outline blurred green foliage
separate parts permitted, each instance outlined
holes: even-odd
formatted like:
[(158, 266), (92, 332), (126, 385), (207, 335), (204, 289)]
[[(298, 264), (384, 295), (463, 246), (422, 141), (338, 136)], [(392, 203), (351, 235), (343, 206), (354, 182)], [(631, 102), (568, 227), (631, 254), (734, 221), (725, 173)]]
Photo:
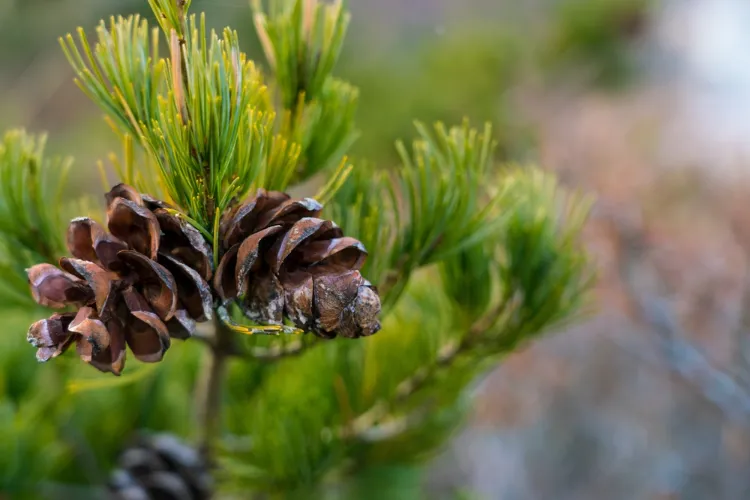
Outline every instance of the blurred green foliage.
[(611, 0), (603, 1), (581, 0), (561, 0), (554, 9), (548, 34), (541, 47), (541, 66), (555, 78), (561, 72), (568, 75), (577, 74), (593, 84), (606, 88), (619, 88), (629, 83), (637, 74), (636, 68), (637, 62), (634, 47), (646, 28), (648, 10), (651, 0)]
[(386, 146), (412, 134), (414, 118), (429, 123), (440, 121), (447, 123), (458, 123), (467, 116), (475, 123), (491, 121), (495, 124), (501, 154), (505, 155), (519, 152), (529, 142), (522, 125), (512, 119), (512, 104), (509, 93), (513, 85), (517, 84), (523, 72), (522, 39), (498, 31), (496, 27), (476, 29), (470, 26), (454, 28), (449, 35), (430, 37), (415, 43), (409, 50), (391, 51), (379, 54), (375, 60), (366, 59), (364, 63), (355, 61), (343, 71), (359, 87), (362, 96), (358, 120), (363, 132), (354, 149), (355, 153), (370, 158), (381, 158), (392, 161), (397, 161), (396, 151)]

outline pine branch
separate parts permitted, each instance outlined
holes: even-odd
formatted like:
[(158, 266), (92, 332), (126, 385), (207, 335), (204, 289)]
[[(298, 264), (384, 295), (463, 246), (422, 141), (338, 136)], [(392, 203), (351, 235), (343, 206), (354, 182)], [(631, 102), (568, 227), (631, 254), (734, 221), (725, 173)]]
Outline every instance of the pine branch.
[[(435, 380), (441, 372), (450, 371), (458, 357), (470, 354), (472, 350), (478, 347), (478, 337), (487, 331), (484, 327), (486, 319), (472, 326), (459, 342), (448, 343), (441, 348), (432, 366), (420, 368), (416, 373), (401, 382), (388, 402), (380, 402), (348, 424), (342, 431), (343, 435), (350, 439), (370, 439), (365, 437), (376, 433), (382, 437), (393, 438), (395, 434), (394, 429), (406, 429), (405, 422), (413, 422), (421, 419), (415, 417), (414, 413), (424, 416), (428, 413), (422, 409), (405, 416), (393, 417), (394, 409), (408, 400)], [(388, 426), (389, 431), (384, 433), (375, 429), (384, 425)], [(493, 322), (499, 319), (501, 312), (499, 310)]]
[(433, 362), (419, 369), (399, 383), (387, 400), (380, 401), (353, 422), (344, 433), (369, 442), (393, 439), (432, 418), (446, 402), (445, 394), (455, 394), (498, 358), (573, 316), (580, 306), (592, 281), (580, 235), (588, 210), (587, 201), (558, 189), (553, 176), (534, 170), (510, 171), (501, 184), (501, 190), (512, 195), (502, 207), (509, 215), (495, 238), (465, 250), (444, 261), (441, 267), (445, 289), (452, 302), (459, 326), (465, 317), (470, 325), (461, 336), (441, 345)]
[[(353, 126), (358, 90), (331, 76), (350, 17), (342, 2), (326, 3), (316, 0), (277, 0), (263, 13), (260, 0), (255, 0), (256, 24), (280, 92), (281, 111), (276, 115), (261, 72), (241, 53), (236, 31), (208, 32), (204, 17), (189, 15), (190, 0), (149, 0), (170, 49), (165, 59), (158, 54), (159, 32), (137, 17), (113, 19), (100, 25), (94, 45), (79, 30), (78, 43), (70, 36), (61, 43), (77, 74), (79, 85), (108, 115), (124, 144), (124, 159), (117, 165), (123, 177), (146, 183), (149, 171), (135, 168), (134, 147), (141, 144), (168, 198), (179, 207), (175, 210), (213, 243), (217, 260), (219, 221), (224, 210), (253, 187), (282, 190), (294, 182), (339, 166), (321, 191), (321, 199), (331, 199), (337, 220), (370, 248), (372, 255), (365, 272), (381, 286), (386, 310), (400, 308), (380, 335), (361, 342), (324, 343), (308, 337), (296, 341), (248, 334), (297, 333), (286, 325), (255, 326), (236, 323), (224, 306), (217, 307), (216, 336), (207, 339), (209, 354), (200, 399), (202, 445), (208, 455), (219, 447), (222, 420), (251, 438), (252, 447), (239, 453), (248, 481), (269, 491), (280, 491), (318, 482), (330, 471), (362, 458), (358, 446), (365, 433), (383, 422), (404, 420), (403, 431), (389, 434), (386, 440), (401, 439), (416, 453), (429, 449), (444, 435), (404, 434), (418, 422), (430, 429), (452, 429), (456, 422), (445, 414), (454, 414), (467, 385), (493, 360), (572, 314), (585, 287), (584, 258), (575, 244), (577, 212), (564, 205), (544, 177), (514, 173), (497, 177), (492, 170), (493, 143), (489, 126), (480, 132), (465, 124), (448, 129), (439, 124), (432, 131), (417, 123), (418, 137), (411, 148), (398, 144), (403, 166), (394, 173), (352, 168), (344, 154), (358, 134)], [(145, 407), (161, 405), (154, 376)], [(224, 390), (235, 397), (236, 405), (219, 415)], [(368, 411), (384, 406), (384, 414), (367, 420)], [(258, 362), (227, 364), (232, 356)], [(228, 388), (223, 386), (224, 374), (233, 371)], [(421, 270), (421, 292), (412, 278)]]
[(221, 415), (224, 383), (233, 340), (231, 331), (225, 327), (219, 319), (215, 317), (214, 324), (214, 333), (211, 344), (211, 348), (206, 350), (204, 365), (197, 389), (198, 396), (196, 397), (197, 411), (199, 418), (199, 443), (200, 451), (207, 463), (214, 465), (215, 455), (215, 449), (221, 437)]
[[(226, 354), (230, 357), (248, 361), (255, 361), (265, 363), (271, 363), (291, 357), (300, 356), (308, 349), (322, 342), (319, 338), (309, 335), (305, 335), (298, 339), (288, 341), (286, 336), (280, 336), (269, 342), (262, 341), (257, 337), (241, 336), (234, 336), (231, 344), (228, 348)], [(212, 334), (198, 331), (192, 338), (206, 344), (211, 348), (215, 348), (215, 340)]]

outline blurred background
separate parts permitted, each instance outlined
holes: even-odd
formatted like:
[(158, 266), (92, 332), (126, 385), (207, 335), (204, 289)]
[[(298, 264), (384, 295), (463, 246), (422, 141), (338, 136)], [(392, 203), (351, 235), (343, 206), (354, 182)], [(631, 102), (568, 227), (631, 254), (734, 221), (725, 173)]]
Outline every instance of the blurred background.
[[(582, 323), (551, 335), (512, 355), (475, 388), (473, 417), (442, 454), (429, 462), (422, 486), (430, 498), (555, 499), (748, 499), (750, 493), (750, 321), (743, 316), (750, 307), (750, 215), (747, 208), (750, 131), (750, 3), (741, 0), (393, 0), (349, 0), (354, 19), (337, 73), (362, 89), (358, 125), (362, 132), (353, 155), (386, 165), (396, 161), (394, 140), (413, 137), (412, 120), (494, 121), (502, 160), (536, 163), (558, 174), (566, 186), (594, 193), (597, 199), (585, 240), (601, 269), (590, 313)], [(80, 25), (89, 30), (110, 14), (149, 13), (146, 0), (0, 0), (0, 129), (21, 125), (33, 131), (49, 131), (49, 153), (75, 156), (70, 192), (101, 192), (96, 162), (118, 147), (98, 110), (76, 87), (56, 39)], [(39, 394), (27, 386), (45, 384), (53, 372), (30, 375), (31, 353), (17, 332), (29, 318), (3, 318), (10, 335), (0, 339), (0, 422), (16, 419), (9, 404), (30, 405)], [(260, 60), (249, 8), (245, 0), (193, 0), (193, 11), (207, 11), (210, 26), (237, 28), (250, 56)], [(13, 454), (40, 453), (38, 463), (54, 459), (54, 443), (44, 443), (43, 430), (29, 429), (43, 444), (0, 458), (0, 475), (14, 464)], [(71, 419), (98, 417), (82, 414), (69, 402)], [(164, 417), (164, 428), (185, 426)], [(96, 469), (96, 457), (80, 451), (85, 459)], [(127, 414), (125, 428), (142, 416)], [(175, 368), (164, 375), (191, 377)]]

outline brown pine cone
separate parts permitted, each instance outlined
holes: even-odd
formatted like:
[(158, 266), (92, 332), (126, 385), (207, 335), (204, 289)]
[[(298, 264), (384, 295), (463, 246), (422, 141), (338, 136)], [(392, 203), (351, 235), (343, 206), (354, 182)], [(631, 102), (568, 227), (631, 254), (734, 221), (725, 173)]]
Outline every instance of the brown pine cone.
[(67, 240), (72, 258), (65, 257), (60, 260), (61, 269), (49, 264), (39, 264), (27, 270), (33, 296), (39, 304), (53, 308), (76, 307), (78, 313), (62, 313), (34, 323), (30, 328), (26, 339), (38, 349), (37, 360), (46, 361), (61, 354), (75, 341), (78, 356), (102, 371), (120, 374), (125, 362), (126, 344), (138, 360), (146, 362), (159, 362), (170, 345), (170, 337), (185, 339), (193, 333), (196, 322), (210, 320), (213, 312), (213, 298), (208, 282), (212, 274), (212, 258), (211, 249), (197, 230), (170, 212), (166, 204), (141, 195), (132, 187), (120, 183), (107, 194), (107, 230), (90, 218), (75, 218), (69, 226)]
[(223, 255), (214, 277), (214, 289), (224, 301), (237, 299), (248, 318), (263, 324), (281, 324), (285, 316), (301, 329), (326, 338), (332, 338), (338, 335), (354, 338), (375, 334), (379, 329), (380, 300), (376, 290), (359, 272), (368, 253), (357, 239), (344, 236), (340, 228), (330, 221), (317, 218), (323, 207), (311, 198), (293, 199), (281, 192), (267, 192), (261, 189), (253, 196), (227, 213), (221, 222), (221, 243)]
[(112, 500), (136, 500), (163, 499), (186, 500), (203, 500), (211, 497), (212, 480), (207, 466), (197, 451), (170, 434), (159, 434), (151, 436), (144, 436), (120, 455), (117, 469), (112, 473), (108, 486), (108, 491)]

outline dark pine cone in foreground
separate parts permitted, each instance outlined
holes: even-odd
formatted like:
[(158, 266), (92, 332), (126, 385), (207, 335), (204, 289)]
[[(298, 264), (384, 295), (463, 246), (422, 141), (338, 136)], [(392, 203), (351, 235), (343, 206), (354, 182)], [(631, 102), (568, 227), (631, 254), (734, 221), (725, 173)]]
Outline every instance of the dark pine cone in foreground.
[(120, 374), (124, 365), (127, 344), (137, 359), (146, 362), (160, 361), (170, 344), (170, 337), (185, 339), (193, 333), (196, 323), (212, 318), (213, 300), (208, 282), (212, 274), (212, 257), (210, 248), (197, 230), (167, 210), (166, 204), (141, 195), (132, 187), (120, 183), (107, 194), (107, 231), (93, 219), (81, 218), (72, 221), (68, 230), (67, 243), (73, 258), (61, 258), (60, 269), (50, 264), (39, 264), (27, 270), (33, 296), (39, 304), (53, 308), (76, 307), (78, 312), (55, 314), (32, 325), (28, 333), (28, 341), (38, 348), (37, 359), (46, 361), (61, 354), (75, 342), (78, 356), (100, 370)]
[(214, 276), (214, 288), (223, 300), (237, 299), (246, 315), (258, 323), (281, 324), (285, 316), (301, 329), (326, 338), (341, 336), (353, 338), (375, 334), (379, 329), (380, 300), (375, 288), (359, 273), (367, 254), (359, 240), (344, 236), (340, 228), (330, 221), (317, 218), (323, 207), (311, 198), (293, 199), (283, 193), (258, 190), (256, 195), (236, 206), (223, 217), (221, 227), (221, 243), (224, 254)]
[(208, 469), (197, 451), (183, 443), (169, 433), (140, 438), (135, 446), (129, 448), (119, 456), (117, 468), (111, 475), (108, 487), (111, 500), (149, 500), (153, 499), (174, 500), (204, 500), (210, 498), (212, 482)]

